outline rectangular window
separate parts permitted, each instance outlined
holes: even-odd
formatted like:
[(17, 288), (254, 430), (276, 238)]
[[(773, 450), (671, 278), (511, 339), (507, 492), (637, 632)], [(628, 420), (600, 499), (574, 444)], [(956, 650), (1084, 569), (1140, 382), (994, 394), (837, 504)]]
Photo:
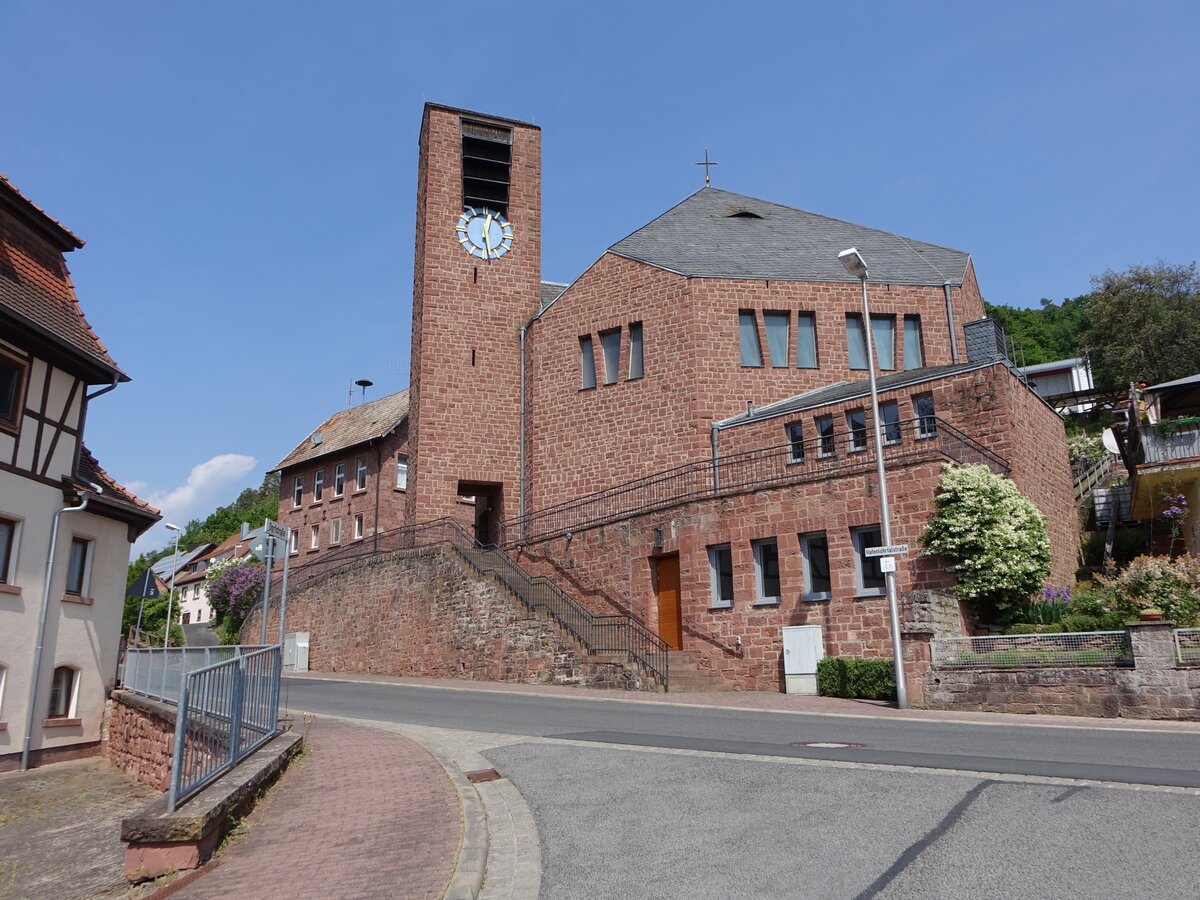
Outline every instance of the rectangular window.
[(74, 711), (75, 705), (77, 679), (77, 670), (67, 666), (55, 667), (53, 675), (48, 713), (48, 718), (71, 718)]
[(643, 326), (641, 322), (636, 322), (629, 325), (629, 346), (628, 379), (634, 379), (641, 378), (644, 373), (643, 344)]
[(754, 311), (742, 310), (739, 314), (739, 330), (741, 365), (745, 367), (762, 367), (762, 355), (757, 326), (757, 319)]
[(855, 452), (866, 450), (868, 441), (867, 436), (866, 414), (863, 408), (846, 412), (847, 425), (850, 435), (851, 450)]
[(851, 530), (855, 556), (856, 584), (858, 596), (881, 595), (885, 593), (885, 582), (878, 557), (868, 557), (864, 554), (867, 549), (882, 546), (880, 526), (872, 525)]
[(904, 369), (914, 369), (924, 367), (920, 317), (915, 315), (906, 315), (904, 319)]
[(87, 575), (90, 541), (77, 537), (72, 540), (69, 559), (65, 592), (69, 594), (81, 596), (85, 594)]
[(883, 439), (885, 444), (896, 444), (900, 442), (902, 436), (899, 418), (899, 407), (896, 401), (880, 403), (880, 416), (883, 429)]
[(804, 565), (805, 600), (813, 601), (831, 599), (831, 579), (829, 561), (827, 536), (825, 532), (803, 534), (800, 539)]
[(313, 502), (320, 502), (323, 498), (324, 474), (323, 470), (316, 472), (314, 476), (313, 495)]
[(847, 315), (846, 319), (847, 341), (849, 365), (851, 369), (868, 369), (866, 343), (861, 316), (855, 315)]
[(894, 341), (895, 319), (891, 316), (871, 316), (872, 335), (879, 367), (882, 371), (895, 369), (895, 354)]
[(914, 413), (917, 420), (916, 430), (918, 438), (928, 438), (936, 436), (937, 431), (936, 420), (936, 415), (933, 398), (931, 394), (913, 396)]
[(729, 544), (708, 547), (711, 590), (711, 608), (728, 608), (733, 606), (734, 597), (733, 584), (733, 573), (731, 548)]
[(365, 457), (359, 457), (357, 460), (356, 483), (356, 490), (364, 490), (366, 486), (367, 468)]
[(9, 357), (0, 355), (0, 426), (13, 432), (19, 428), (27, 369), (26, 365)]
[(333, 519), (330, 524), (330, 544), (336, 544), (340, 542), (340, 519)]
[(407, 485), (408, 463), (407, 456), (403, 454), (398, 454), (397, 458), (396, 477), (396, 489), (406, 489)]
[(304, 479), (303, 476), (296, 477), (294, 482), (293, 505), (295, 507), (300, 507), (302, 504), (302, 499), (304, 483)]
[(0, 584), (8, 584), (13, 583), (15, 574), (13, 570), (14, 551), (16, 543), (17, 523), (12, 520), (0, 518)]
[(335, 469), (334, 488), (333, 492), (335, 497), (344, 495), (345, 478), (345, 464), (338, 464)]
[(354, 516), (353, 525), (353, 531), (354, 539), (357, 540), (362, 538), (364, 534), (363, 515), (359, 514)]
[(817, 348), (815, 326), (815, 317), (813, 313), (798, 313), (797, 318), (797, 350), (796, 365), (800, 368), (818, 368)]
[(789, 462), (803, 462), (805, 458), (805, 452), (803, 434), (803, 428), (801, 423), (792, 423), (787, 426), (787, 436), (789, 447)]
[(310, 527), (310, 547), (316, 550), (319, 546), (319, 524), (312, 524)]
[(771, 366), (777, 368), (787, 368), (789, 364), (790, 330), (790, 312), (763, 312), (763, 318)]
[(581, 389), (591, 389), (596, 387), (596, 380), (595, 359), (592, 339), (590, 335), (579, 337), (581, 366)]
[(836, 441), (834, 427), (834, 421), (832, 416), (824, 416), (816, 419), (816, 429), (819, 440), (819, 457), (831, 457), (836, 455)]
[(289, 553), (298, 553), (299, 529), (290, 529), (289, 538)]
[(615, 384), (618, 379), (621, 333), (620, 328), (600, 333), (600, 338), (604, 369), (605, 384)]
[(757, 598), (756, 605), (778, 604), (781, 600), (778, 547), (775, 538), (752, 542), (755, 566)]

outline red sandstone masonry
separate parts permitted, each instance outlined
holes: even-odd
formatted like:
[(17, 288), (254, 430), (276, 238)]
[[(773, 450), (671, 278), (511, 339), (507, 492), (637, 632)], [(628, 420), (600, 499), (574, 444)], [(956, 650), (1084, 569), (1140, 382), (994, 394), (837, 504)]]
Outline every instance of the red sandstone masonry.
[(161, 791), (166, 791), (169, 787), (175, 728), (174, 716), (156, 714), (152, 709), (154, 703), (146, 702), (130, 705), (123, 701), (125, 694), (118, 692), (107, 700), (108, 735), (103, 748), (104, 756), (135, 780)]

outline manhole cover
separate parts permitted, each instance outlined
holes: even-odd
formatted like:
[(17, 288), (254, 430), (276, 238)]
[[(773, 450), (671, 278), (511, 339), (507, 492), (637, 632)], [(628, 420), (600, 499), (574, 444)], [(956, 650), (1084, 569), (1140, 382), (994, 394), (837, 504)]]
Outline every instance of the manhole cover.
[(814, 742), (796, 742), (790, 745), (798, 747), (821, 748), (862, 748), (864, 745), (860, 743), (820, 741)]
[(465, 773), (469, 781), (473, 783), (479, 783), (497, 780), (503, 777), (494, 769), (489, 769), (474, 771)]

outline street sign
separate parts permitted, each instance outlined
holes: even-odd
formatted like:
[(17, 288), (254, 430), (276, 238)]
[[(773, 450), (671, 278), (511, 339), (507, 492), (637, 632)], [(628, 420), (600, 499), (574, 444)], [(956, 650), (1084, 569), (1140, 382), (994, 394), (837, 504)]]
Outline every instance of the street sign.
[(899, 545), (892, 545), (867, 548), (864, 552), (864, 556), (869, 558), (874, 557), (883, 557), (907, 554), (909, 551), (909, 547), (906, 543)]
[(880, 558), (880, 571), (886, 573), (896, 572), (896, 560), (894, 556), (886, 556)]
[(265, 520), (264, 530), (267, 535), (285, 541), (288, 539), (290, 529), (269, 518)]

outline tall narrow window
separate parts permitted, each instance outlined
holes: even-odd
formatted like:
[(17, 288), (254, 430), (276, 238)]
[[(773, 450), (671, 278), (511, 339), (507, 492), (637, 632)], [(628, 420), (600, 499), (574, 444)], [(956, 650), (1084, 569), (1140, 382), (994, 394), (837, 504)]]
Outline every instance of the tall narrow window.
[(403, 454), (398, 454), (397, 458), (396, 477), (396, 489), (406, 489), (407, 485), (408, 463), (407, 456)]
[(293, 507), (300, 507), (302, 504), (302, 499), (304, 483), (304, 479), (303, 476), (296, 477), (294, 482), (293, 503)]
[(880, 403), (880, 417), (883, 430), (883, 439), (886, 444), (895, 444), (900, 442), (902, 436), (899, 418), (899, 407), (896, 401)]
[(341, 496), (344, 494), (345, 480), (345, 463), (337, 465), (335, 471), (333, 496)]
[(310, 527), (310, 549), (316, 549), (319, 547), (319, 524), (312, 524)]
[(866, 416), (863, 408), (846, 412), (847, 424), (850, 436), (851, 449), (856, 452), (866, 450), (868, 441), (867, 436)]
[(789, 364), (790, 330), (790, 312), (763, 312), (763, 318), (771, 366), (777, 368), (787, 368)]
[(330, 543), (335, 544), (340, 543), (340, 519), (333, 519), (330, 524)]
[(891, 316), (871, 316), (871, 323), (872, 333), (878, 365), (881, 370), (890, 370), (895, 369), (895, 352), (894, 341), (895, 319)]
[(733, 584), (733, 573), (731, 548), (729, 544), (708, 547), (711, 590), (711, 608), (728, 608), (733, 606), (734, 597)]
[(0, 356), (0, 427), (16, 432), (20, 423), (25, 378), (27, 369), (26, 365), (6, 356)]
[(757, 595), (756, 605), (778, 604), (781, 600), (778, 547), (775, 539), (753, 541), (752, 546), (755, 562)]
[(299, 537), (299, 529), (291, 528), (289, 535), (289, 553), (298, 553)]
[(755, 312), (750, 310), (741, 310), (739, 314), (739, 332), (741, 365), (748, 367), (762, 367), (762, 355), (757, 326), (757, 318)]
[(879, 558), (866, 556), (866, 549), (882, 546), (880, 527), (876, 525), (852, 529), (852, 536), (855, 553), (855, 564), (858, 595), (882, 595), (885, 590), (885, 582)]
[(933, 396), (929, 394), (913, 396), (914, 413), (917, 419), (916, 429), (918, 438), (932, 438), (937, 434), (936, 417)]
[(824, 416), (816, 419), (815, 423), (819, 441), (819, 457), (825, 457), (836, 456), (836, 442), (833, 416)]
[(354, 516), (353, 523), (353, 535), (355, 540), (362, 539), (364, 535), (364, 529), (363, 514), (358, 514)]
[(641, 378), (644, 373), (643, 346), (643, 326), (641, 322), (636, 322), (629, 325), (629, 346), (628, 379), (634, 379)]
[(853, 369), (868, 369), (866, 345), (861, 316), (855, 315), (847, 315), (846, 320), (847, 340), (849, 367)]
[(789, 462), (803, 462), (805, 458), (805, 453), (803, 433), (803, 427), (801, 423), (792, 423), (787, 426), (787, 436), (789, 447)]
[(47, 718), (70, 718), (74, 712), (76, 694), (77, 670), (67, 666), (60, 666), (55, 668), (51, 684), (51, 691)]
[(814, 368), (818, 367), (817, 347), (815, 327), (815, 317), (813, 313), (798, 313), (797, 318), (797, 350), (796, 365), (800, 368)]
[(356, 485), (356, 490), (364, 490), (366, 486), (367, 466), (365, 457), (357, 457)]
[(14, 550), (16, 540), (17, 522), (0, 517), (0, 584), (8, 584), (13, 582), (14, 578), (13, 568)]
[(82, 596), (85, 592), (87, 575), (90, 541), (77, 537), (72, 540), (69, 559), (65, 592), (69, 594)]
[(920, 368), (924, 366), (920, 317), (915, 315), (904, 316), (904, 369), (911, 369)]
[(804, 561), (804, 578), (805, 588), (804, 599), (810, 601), (831, 599), (831, 579), (828, 550), (828, 540), (825, 531), (801, 535), (801, 549)]
[(581, 389), (591, 389), (596, 387), (596, 380), (595, 359), (592, 339), (590, 335), (579, 337), (581, 368)]
[(618, 378), (621, 337), (621, 331), (617, 329), (599, 334), (604, 365), (604, 384), (613, 384), (617, 382)]
[(324, 476), (323, 470), (316, 472), (314, 476), (313, 495), (313, 502), (320, 502), (323, 498)]

